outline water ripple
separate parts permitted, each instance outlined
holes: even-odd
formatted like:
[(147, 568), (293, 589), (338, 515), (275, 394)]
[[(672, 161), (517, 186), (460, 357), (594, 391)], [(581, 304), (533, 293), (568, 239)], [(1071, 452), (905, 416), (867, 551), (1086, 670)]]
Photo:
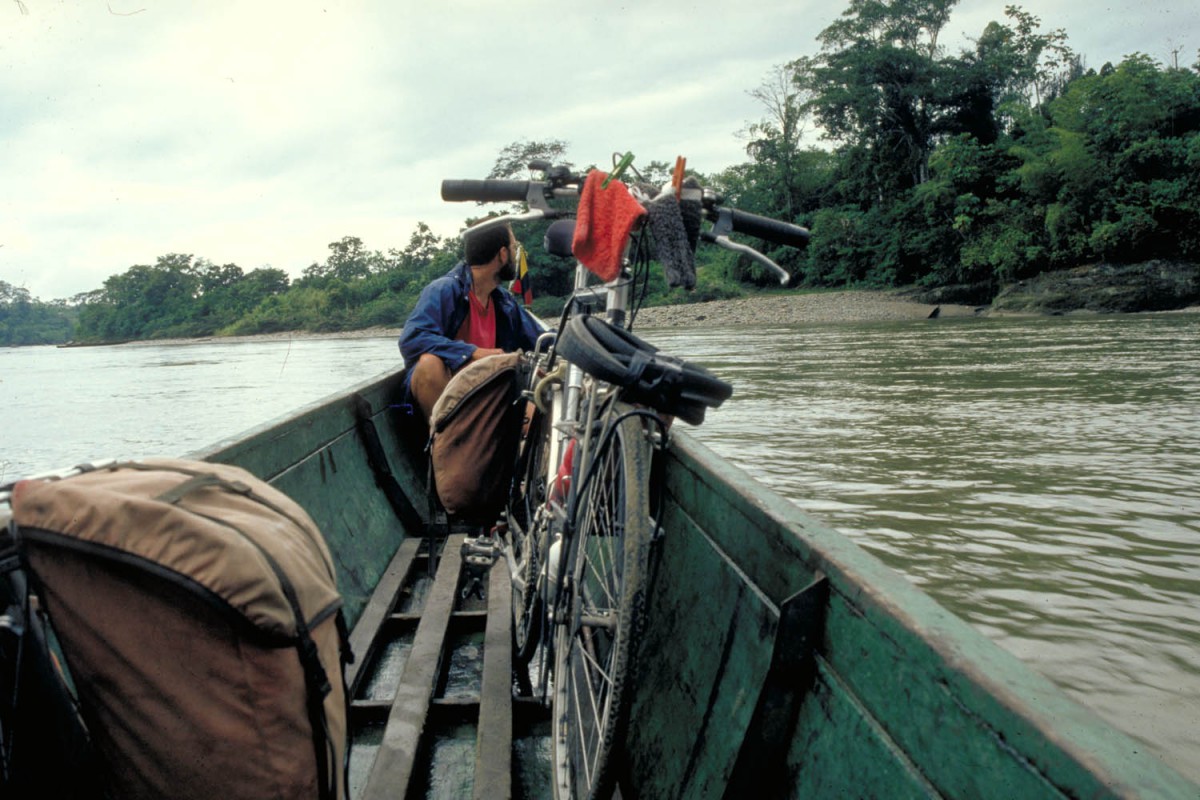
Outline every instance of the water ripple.
[(735, 384), (735, 395), (695, 435), (806, 510), (831, 523), (1117, 726), (1143, 740), (1178, 769), (1200, 780), (1200, 613), (1200, 489), (1200, 318), (1193, 314), (1033, 320), (949, 320), (915, 323), (644, 333), (665, 350), (699, 360)]

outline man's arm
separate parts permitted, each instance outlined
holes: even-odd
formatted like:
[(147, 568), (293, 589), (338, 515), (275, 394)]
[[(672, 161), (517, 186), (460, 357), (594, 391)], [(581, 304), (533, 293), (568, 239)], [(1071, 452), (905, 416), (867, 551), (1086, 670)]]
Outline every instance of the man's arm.
[(452, 323), (454, 301), (452, 287), (434, 282), (423, 290), (412, 313), (407, 320), (400, 338), (399, 346), (406, 366), (411, 368), (424, 353), (430, 353), (442, 359), (449, 370), (455, 371), (469, 361), (478, 348), (471, 344), (455, 340), (449, 328)]

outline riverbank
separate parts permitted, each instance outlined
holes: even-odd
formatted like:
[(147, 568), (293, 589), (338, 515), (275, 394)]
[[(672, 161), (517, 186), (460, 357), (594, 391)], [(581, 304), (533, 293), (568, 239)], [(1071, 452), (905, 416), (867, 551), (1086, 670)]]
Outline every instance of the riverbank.
[[(644, 308), (638, 313), (637, 326), (641, 328), (660, 327), (697, 327), (751, 325), (778, 325), (816, 323), (891, 321), (929, 318), (936, 308), (939, 316), (974, 316), (977, 310), (972, 306), (924, 304), (883, 291), (837, 291), (819, 293), (764, 295), (691, 304)], [(233, 343), (244, 342), (333, 339), (398, 338), (402, 327), (376, 326), (358, 330), (318, 333), (301, 331), (233, 336), (214, 336), (186, 339), (164, 339), (132, 341), (121, 345), (127, 347), (150, 346), (165, 344)]]
[[(660, 327), (680, 328), (874, 322), (999, 315), (1038, 315), (1033, 312), (1005, 312), (969, 305), (923, 303), (895, 292), (856, 290), (807, 293), (773, 294), (689, 304), (645, 308), (638, 312), (637, 327), (641, 329)], [(357, 330), (319, 333), (300, 331), (234, 336), (214, 336), (189, 339), (166, 339), (133, 341), (120, 345), (126, 347), (151, 346), (165, 344), (185, 344), (337, 339), (398, 338), (402, 327), (376, 326)], [(1200, 312), (1200, 306), (1192, 306), (1175, 312), (1147, 312), (1152, 313)]]

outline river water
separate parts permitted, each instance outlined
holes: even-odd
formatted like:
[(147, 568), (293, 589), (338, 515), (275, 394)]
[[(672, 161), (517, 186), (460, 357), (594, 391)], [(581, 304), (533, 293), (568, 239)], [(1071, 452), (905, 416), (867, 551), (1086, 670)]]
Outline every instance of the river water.
[[(1135, 736), (1177, 769), (1200, 781), (1200, 351), (1200, 314), (1018, 319), (952, 319), (912, 322), (640, 332), (664, 350), (698, 360), (735, 384), (735, 396), (693, 433), (705, 443), (803, 508), (843, 532), (1117, 727)], [(186, 454), (394, 367), (399, 355), (390, 338), (0, 350), (0, 403), (6, 420), (0, 435), (0, 480), (95, 458)]]

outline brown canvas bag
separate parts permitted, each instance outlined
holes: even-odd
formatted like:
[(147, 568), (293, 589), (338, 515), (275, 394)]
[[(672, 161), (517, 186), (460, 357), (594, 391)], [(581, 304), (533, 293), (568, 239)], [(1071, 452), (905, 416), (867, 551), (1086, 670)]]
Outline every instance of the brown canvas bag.
[(447, 512), (471, 523), (488, 524), (495, 522), (507, 499), (519, 446), (524, 404), (521, 400), (521, 352), (486, 357), (471, 363), (454, 375), (432, 410), (430, 452), (434, 483), (439, 500)]
[(61, 644), (91, 736), (107, 767), (110, 794), (115, 797), (330, 798), (343, 797), (346, 718), (342, 654), (344, 632), (331, 555), (315, 524), (297, 503), (244, 470), (233, 466), (169, 459), (118, 464), (59, 480), (22, 482), (13, 494), (13, 520), (24, 565)]

